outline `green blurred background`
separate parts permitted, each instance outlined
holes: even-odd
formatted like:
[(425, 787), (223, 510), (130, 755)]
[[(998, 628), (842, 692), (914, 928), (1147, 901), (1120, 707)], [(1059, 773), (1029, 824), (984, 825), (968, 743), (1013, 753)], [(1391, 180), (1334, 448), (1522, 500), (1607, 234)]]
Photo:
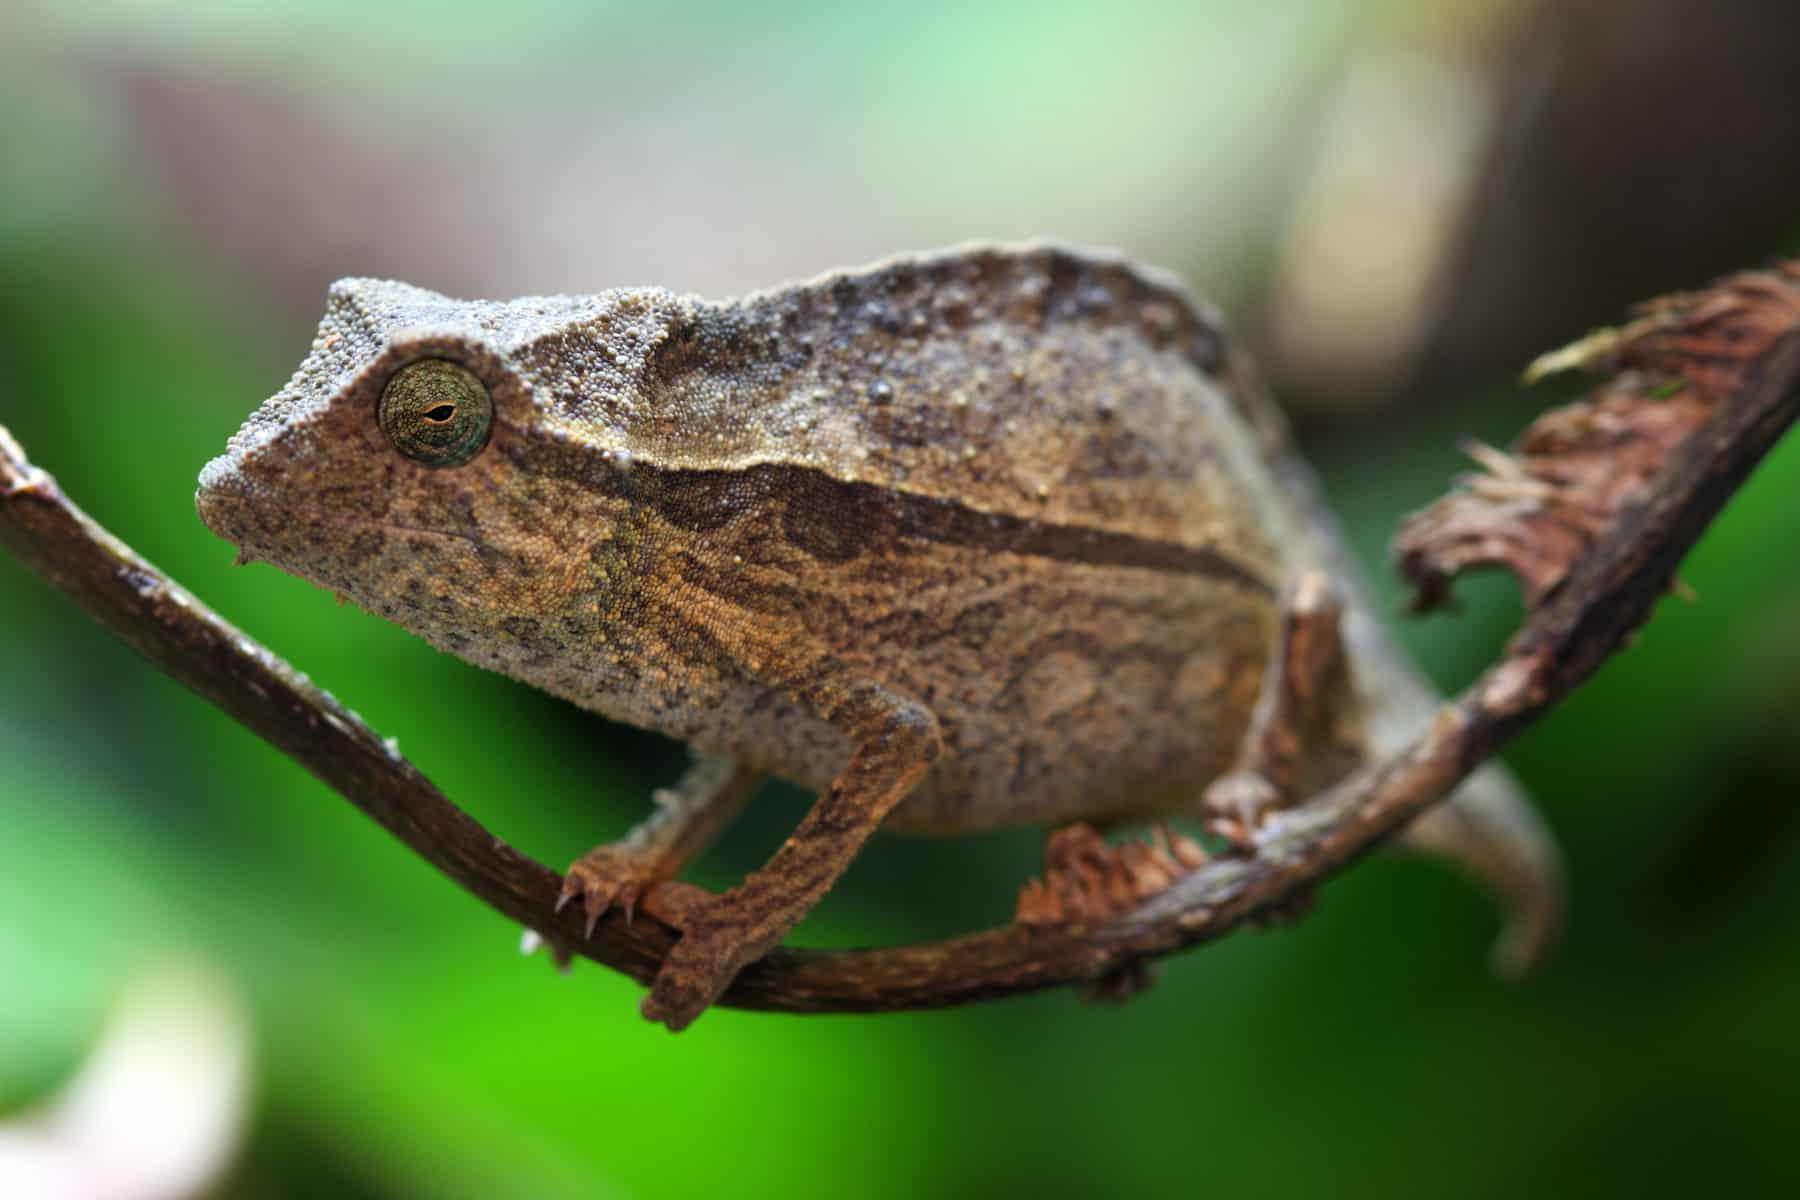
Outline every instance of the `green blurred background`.
[[(1214, 0), (1184, 4), (524, 3), (13, 3), (0, 13), (0, 419), (94, 516), (359, 711), (497, 833), (552, 864), (628, 828), (683, 754), (464, 665), (268, 566), (242, 570), (192, 515), (196, 471), (302, 356), (330, 279), (387, 274), (463, 296), (579, 291), (640, 282), (726, 295), (905, 249), (1032, 234), (1113, 246), (1179, 271), (1232, 312), (1281, 389), (1386, 597), (1385, 536), (1457, 472), (1460, 434), (1503, 442), (1556, 394), (1510, 384), (1522, 362), (1648, 296), (1800, 245), (1800, 33), (1790, 0)], [(1666, 602), (1644, 637), (1510, 755), (1566, 847), (1574, 908), (1564, 949), (1537, 978), (1508, 986), (1483, 966), (1496, 917), (1476, 891), (1433, 864), (1373, 859), (1328, 887), (1310, 919), (1168, 961), (1150, 993), (1116, 1010), (1057, 993), (939, 1014), (809, 1019), (716, 1011), (679, 1038), (638, 1020), (634, 984), (587, 965), (565, 977), (515, 952), (519, 933), (265, 745), (143, 664), (9, 559), (0, 559), (0, 1123), (56, 1094), (134, 984), (173, 962), (199, 965), (243, 1014), (254, 1062), (240, 1143), (204, 1195), (394, 1197), (776, 1195), (1577, 1195), (1795, 1194), (1800, 1106), (1800, 738), (1800, 446), (1787, 446), (1755, 478), (1684, 569), (1698, 603)], [(800, 934), (813, 945), (900, 941), (998, 922), (1037, 858), (1033, 834), (941, 842), (883, 838)], [(1519, 611), (1504, 580), (1466, 583), (1462, 612), (1403, 628), (1429, 672), (1454, 687), (1494, 654)], [(723, 887), (760, 861), (804, 809), (791, 791), (763, 801), (692, 876)]]

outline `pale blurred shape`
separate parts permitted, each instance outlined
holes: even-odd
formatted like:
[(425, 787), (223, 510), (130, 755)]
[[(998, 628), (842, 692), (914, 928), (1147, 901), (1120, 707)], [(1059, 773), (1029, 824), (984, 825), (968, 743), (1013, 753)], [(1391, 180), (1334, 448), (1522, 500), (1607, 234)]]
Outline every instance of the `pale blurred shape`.
[(0, 1194), (9, 1197), (29, 1197), (33, 1200), (94, 1200), (93, 1183), (71, 1149), (43, 1133), (21, 1128), (2, 1128), (0, 1132)]
[(1290, 381), (1337, 405), (1353, 406), (1397, 387), (1413, 362), (1438, 265), (1463, 211), (1493, 112), (1492, 81), (1484, 71), (1394, 48), (1367, 51), (1350, 64), (1282, 245), (1270, 315), (1271, 336)]
[(0, 1196), (48, 1200), (185, 1200), (212, 1187), (229, 1165), (241, 1139), (249, 1093), (251, 1044), (246, 1015), (222, 981), (202, 970), (186, 967), (165, 970), (136, 984), (123, 998), (119, 1011), (76, 1076), (43, 1106), (0, 1129)]

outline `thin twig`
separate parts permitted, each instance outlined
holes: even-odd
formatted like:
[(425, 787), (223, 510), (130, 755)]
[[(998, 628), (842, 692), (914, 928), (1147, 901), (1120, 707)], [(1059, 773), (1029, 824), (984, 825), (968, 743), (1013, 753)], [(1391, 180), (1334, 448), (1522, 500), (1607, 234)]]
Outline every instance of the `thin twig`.
[[(1592, 674), (1667, 593), (1681, 557), (1800, 411), (1800, 334), (1789, 329), (1760, 346), (1736, 387), (1672, 453), (1646, 493), (1617, 511), (1532, 613), (1502, 660), (1440, 714), (1411, 747), (1270, 821), (1257, 835), (1255, 854), (1217, 859), (1189, 872), (1124, 916), (1090, 928), (1009, 927), (929, 944), (887, 949), (828, 952), (780, 949), (745, 970), (721, 1001), (729, 1006), (796, 1012), (868, 1012), (946, 1006), (1046, 987), (1131, 979), (1147, 959), (1223, 935), (1259, 912), (1287, 906), (1450, 792), (1457, 782)], [(454, 880), (505, 915), (596, 961), (647, 982), (678, 934), (663, 918), (693, 902), (700, 890), (679, 882), (658, 885), (630, 926), (611, 913), (585, 941), (578, 911), (554, 912), (561, 876), (507, 846), (455, 805), (356, 716), (288, 665), (226, 622), (82, 513), (0, 428), (0, 542), (148, 659), (299, 762)]]

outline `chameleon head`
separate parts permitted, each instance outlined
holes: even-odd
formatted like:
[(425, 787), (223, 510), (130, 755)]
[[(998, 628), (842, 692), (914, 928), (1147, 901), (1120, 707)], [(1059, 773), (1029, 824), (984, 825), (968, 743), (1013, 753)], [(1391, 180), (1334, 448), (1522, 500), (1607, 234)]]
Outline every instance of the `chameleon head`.
[[(244, 560), (264, 560), (349, 598), (462, 656), (505, 670), (541, 636), (540, 623), (566, 613), (597, 585), (593, 570), (614, 526), (618, 500), (576, 478), (570, 441), (556, 412), (540, 407), (536, 395), (555, 391), (538, 346), (548, 325), (563, 326), (593, 301), (530, 300), (504, 304), (465, 304), (402, 284), (352, 279), (335, 284), (311, 351), (286, 386), (251, 415), (222, 454), (203, 469), (196, 503), (202, 521), (238, 546)], [(604, 422), (584, 423), (589, 442), (606, 440)], [(605, 462), (604, 452), (578, 457)]]

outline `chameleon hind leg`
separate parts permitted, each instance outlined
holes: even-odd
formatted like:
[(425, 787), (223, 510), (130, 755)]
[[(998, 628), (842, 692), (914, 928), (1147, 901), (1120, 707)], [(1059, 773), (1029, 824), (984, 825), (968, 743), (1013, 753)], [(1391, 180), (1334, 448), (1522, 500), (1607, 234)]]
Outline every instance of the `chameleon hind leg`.
[[(1328, 692), (1347, 683), (1339, 626), (1343, 606), (1323, 572), (1309, 572), (1282, 595), (1279, 629), (1262, 677), (1259, 694), (1232, 769), (1206, 788), (1200, 807), (1208, 829), (1242, 850), (1252, 849), (1255, 830), (1267, 813), (1298, 800), (1302, 770), (1320, 747), (1320, 720), (1329, 715)], [(1111, 846), (1093, 826), (1078, 822), (1053, 831), (1046, 841), (1043, 875), (1025, 884), (1018, 897), (1014, 920), (1026, 926), (1072, 926), (1111, 919), (1165, 888), (1177, 877), (1206, 863), (1206, 852), (1196, 843), (1165, 825), (1151, 826), (1149, 840), (1132, 839)]]
[(1228, 840), (1241, 851), (1251, 849), (1258, 824), (1270, 813), (1298, 799), (1301, 766), (1316, 744), (1317, 722), (1325, 711), (1321, 701), (1329, 688), (1343, 685), (1346, 677), (1340, 627), (1342, 603), (1323, 572), (1311, 570), (1283, 594), (1278, 634), (1263, 675), (1259, 695), (1233, 768), (1208, 786), (1201, 801), (1207, 830)]
[(578, 896), (583, 901), (589, 934), (602, 915), (617, 905), (629, 921), (641, 897), (652, 885), (672, 877), (707, 849), (742, 809), (765, 775), (722, 758), (698, 756), (674, 787), (654, 792), (655, 811), (619, 841), (597, 846), (570, 865), (558, 903), (559, 909)]

